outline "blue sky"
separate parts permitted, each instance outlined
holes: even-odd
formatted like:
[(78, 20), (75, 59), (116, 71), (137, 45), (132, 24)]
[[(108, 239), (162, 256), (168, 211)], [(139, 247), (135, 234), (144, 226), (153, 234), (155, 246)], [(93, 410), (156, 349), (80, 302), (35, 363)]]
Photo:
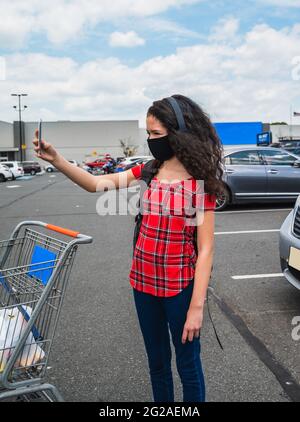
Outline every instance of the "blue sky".
[[(248, 0), (244, 1), (168, 0), (164, 2), (140, 0), (91, 1), (75, 0), (59, 0), (47, 1), (27, 0), (27, 2), (2, 0), (4, 13), (0, 25), (0, 55), (6, 64), (5, 78), (0, 79), (0, 120), (13, 120), (12, 112), (7, 110), (5, 98), (14, 90), (28, 92), (28, 117), (33, 119), (37, 112), (43, 112), (46, 118), (54, 120), (61, 118), (77, 120), (136, 118), (142, 121), (145, 111), (153, 100), (176, 92), (191, 96), (210, 112), (212, 118), (219, 121), (283, 120), (289, 118), (289, 105), (300, 109), (300, 98), (296, 94), (300, 81), (292, 76), (293, 65), (297, 72), (298, 58), (300, 54), (300, 0)], [(101, 115), (94, 111), (103, 108)]]
[[(113, 22), (102, 22), (92, 27), (87, 26), (83, 32), (84, 36), (75, 37), (61, 44), (54, 44), (49, 41), (46, 33), (41, 32), (35, 33), (30, 33), (28, 41), (17, 48), (5, 48), (5, 44), (0, 45), (0, 54), (5, 54), (12, 51), (21, 51), (25, 53), (34, 52), (43, 52), (50, 55), (61, 56), (67, 55), (80, 63), (100, 57), (116, 56), (125, 63), (129, 65), (136, 65), (154, 56), (171, 54), (179, 47), (190, 46), (206, 39), (215, 23), (225, 17), (237, 17), (240, 21), (239, 33), (243, 34), (250, 30), (255, 24), (266, 23), (278, 30), (285, 26), (291, 26), (300, 21), (300, 12), (298, 18), (293, 7), (273, 6), (267, 3), (251, 0), (242, 0), (218, 1), (201, 1), (188, 5), (184, 5), (180, 8), (172, 7), (164, 12), (140, 19), (127, 17)], [(133, 29), (145, 40), (145, 45), (132, 48), (116, 47), (111, 47), (109, 43), (109, 35), (115, 31), (126, 32)], [(156, 32), (150, 27), (156, 22), (161, 23), (161, 30)], [(173, 33), (165, 25), (165, 32), (163, 22), (175, 24)], [(180, 33), (180, 28), (186, 32)], [(189, 35), (188, 31), (195, 32)]]

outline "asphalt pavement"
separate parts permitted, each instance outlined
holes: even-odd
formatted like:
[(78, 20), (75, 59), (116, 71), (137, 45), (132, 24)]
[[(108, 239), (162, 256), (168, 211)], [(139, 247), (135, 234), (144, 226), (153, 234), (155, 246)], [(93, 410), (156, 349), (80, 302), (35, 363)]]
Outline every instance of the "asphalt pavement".
[[(7, 239), (15, 226), (22, 220), (39, 220), (69, 228), (93, 236), (93, 244), (79, 246), (59, 322), (49, 364), (47, 380), (57, 386), (67, 401), (127, 401), (135, 402), (152, 401), (152, 396), (147, 359), (134, 305), (132, 290), (128, 277), (131, 263), (134, 220), (132, 215), (99, 215), (98, 211), (103, 193), (88, 193), (60, 173), (46, 174), (0, 184), (0, 239)], [(300, 314), (300, 291), (289, 285), (281, 274), (278, 249), (279, 228), (292, 207), (292, 204), (249, 205), (235, 206), (216, 214), (214, 266), (210, 289), (209, 307), (224, 349), (219, 348), (206, 308), (204, 322), (201, 334), (201, 356), (206, 381), (207, 401), (236, 401), (300, 401), (300, 342), (292, 339), (292, 319)], [(175, 400), (182, 401), (181, 385), (176, 368), (174, 348), (172, 344)], [(120, 193), (123, 207), (127, 190), (122, 189)], [(135, 194), (129, 191), (129, 198)]]

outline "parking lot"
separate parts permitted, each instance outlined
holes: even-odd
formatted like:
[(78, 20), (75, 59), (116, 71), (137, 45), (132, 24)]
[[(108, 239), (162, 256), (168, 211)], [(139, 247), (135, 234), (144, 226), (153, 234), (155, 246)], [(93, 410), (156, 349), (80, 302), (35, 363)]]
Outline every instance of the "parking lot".
[[(82, 245), (78, 251), (67, 292), (49, 365), (48, 380), (58, 387), (67, 401), (151, 401), (151, 387), (148, 372), (147, 359), (139, 327), (128, 277), (132, 253), (133, 217), (129, 215), (115, 215), (99, 216), (96, 211), (96, 203), (100, 193), (92, 194), (84, 191), (60, 173), (50, 174), (46, 173), (0, 184), (0, 239), (7, 239), (18, 222), (25, 220), (39, 220), (76, 230), (92, 236), (94, 240), (91, 245)], [(209, 301), (211, 313), (224, 348), (220, 350), (206, 308), (204, 324), (201, 333), (202, 343), (202, 361), (206, 379), (207, 401), (300, 401), (300, 341), (292, 339), (292, 319), (300, 314), (300, 292), (289, 284), (282, 275), (279, 261), (278, 240), (280, 226), (292, 208), (292, 204), (242, 205), (229, 208), (216, 214), (215, 237), (215, 254)], [(182, 395), (175, 362), (174, 349), (172, 344), (175, 400), (182, 401)]]

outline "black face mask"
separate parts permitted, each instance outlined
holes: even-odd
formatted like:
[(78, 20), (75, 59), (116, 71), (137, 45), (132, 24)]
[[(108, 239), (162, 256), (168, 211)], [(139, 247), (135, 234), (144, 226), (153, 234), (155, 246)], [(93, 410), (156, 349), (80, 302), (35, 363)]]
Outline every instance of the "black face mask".
[(168, 135), (158, 138), (150, 139), (148, 138), (147, 140), (149, 148), (153, 156), (157, 159), (161, 161), (164, 161), (170, 159), (174, 154), (174, 152), (169, 142), (169, 138)]

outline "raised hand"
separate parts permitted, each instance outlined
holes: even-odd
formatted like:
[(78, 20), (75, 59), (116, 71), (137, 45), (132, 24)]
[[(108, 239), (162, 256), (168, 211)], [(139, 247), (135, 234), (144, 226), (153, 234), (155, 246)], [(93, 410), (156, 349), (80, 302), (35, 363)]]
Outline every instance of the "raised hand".
[(51, 163), (55, 163), (53, 162), (58, 158), (59, 154), (51, 144), (42, 139), (41, 143), (42, 145), (42, 149), (39, 148), (38, 138), (39, 134), (39, 130), (37, 128), (35, 131), (35, 137), (33, 140), (33, 144), (35, 145), (34, 150), (36, 152), (35, 156)]

